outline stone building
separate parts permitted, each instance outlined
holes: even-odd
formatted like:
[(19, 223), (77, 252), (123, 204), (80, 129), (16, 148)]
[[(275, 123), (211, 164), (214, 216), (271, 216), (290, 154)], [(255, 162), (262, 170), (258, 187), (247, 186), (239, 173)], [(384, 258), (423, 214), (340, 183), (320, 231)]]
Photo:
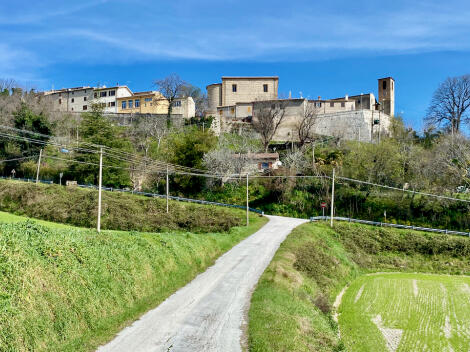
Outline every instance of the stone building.
[(262, 100), (266, 100), (277, 99), (278, 95), (278, 84), (279, 78), (276, 76), (240, 77), (222, 77), (222, 78), (222, 83), (216, 83), (207, 86), (208, 104), (207, 115), (218, 116), (222, 117), (227, 115), (236, 115), (236, 109), (239, 117), (242, 115), (251, 116), (252, 102)]
[[(274, 141), (298, 141), (297, 133), (298, 125), (307, 111), (314, 111), (315, 116), (314, 133), (318, 135), (333, 136), (343, 139), (350, 140), (372, 141), (376, 136), (389, 134), (391, 119), (394, 113), (394, 80), (390, 77), (378, 79), (378, 102), (373, 93), (347, 96), (331, 99), (321, 99), (310, 100), (303, 98), (279, 99), (277, 95), (278, 77), (254, 77), (236, 78), (222, 77), (222, 83), (207, 86), (209, 105), (209, 114), (215, 117), (212, 127), (216, 134), (231, 131), (239, 131), (251, 125), (251, 121), (256, 118), (257, 112), (260, 113), (260, 109), (282, 107), (284, 116), (283, 121), (274, 137)], [(272, 82), (273, 89), (272, 94), (260, 95), (260, 86), (264, 87), (267, 82)], [(238, 86), (239, 82), (244, 82), (244, 92), (237, 101)], [(227, 92), (227, 86), (236, 85), (235, 91)]]
[(93, 100), (93, 88), (89, 86), (83, 86), (85, 87), (66, 88), (58, 90), (53, 90), (44, 92), (44, 96), (51, 101), (53, 110), (61, 112), (83, 112), (88, 110), (90, 102)]

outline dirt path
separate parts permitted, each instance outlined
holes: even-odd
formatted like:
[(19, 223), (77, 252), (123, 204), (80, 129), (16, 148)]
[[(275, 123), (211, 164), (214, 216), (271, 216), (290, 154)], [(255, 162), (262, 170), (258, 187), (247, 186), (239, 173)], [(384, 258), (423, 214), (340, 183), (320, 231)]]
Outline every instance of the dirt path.
[(242, 327), (247, 322), (243, 314), (249, 306), (252, 291), (261, 275), (271, 260), (278, 247), (293, 228), (308, 220), (269, 216), (270, 220), (265, 226), (220, 257), (213, 266), (198, 276), (194, 280), (171, 296), (156, 308), (148, 312), (130, 326), (121, 331), (112, 341), (98, 349), (99, 352), (111, 351), (115, 352), (166, 351), (222, 351), (226, 352), (241, 351)]

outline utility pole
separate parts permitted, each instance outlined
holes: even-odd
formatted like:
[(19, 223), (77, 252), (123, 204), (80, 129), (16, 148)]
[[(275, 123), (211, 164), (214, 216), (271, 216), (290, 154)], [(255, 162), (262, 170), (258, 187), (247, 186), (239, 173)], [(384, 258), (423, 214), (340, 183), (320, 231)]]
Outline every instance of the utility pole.
[(97, 227), (97, 231), (100, 232), (101, 228), (101, 207), (102, 199), (101, 195), (102, 189), (102, 165), (103, 153), (103, 149), (101, 146), (100, 150), (100, 154), (99, 171), (99, 185), (98, 204), (98, 208)]
[(169, 213), (169, 170), (168, 165), (167, 163), (166, 174), (166, 212)]
[(315, 168), (315, 145), (316, 144), (312, 143), (312, 168)]
[(42, 154), (43, 149), (40, 149), (40, 152), (37, 166), (36, 183), (39, 183), (39, 178), (40, 166)]
[(334, 208), (334, 199), (335, 181), (335, 168), (333, 168), (332, 183), (332, 188), (331, 205), (331, 211), (330, 222), (330, 226), (333, 227)]
[(246, 177), (246, 219), (247, 227), (249, 224), (249, 175), (247, 172)]

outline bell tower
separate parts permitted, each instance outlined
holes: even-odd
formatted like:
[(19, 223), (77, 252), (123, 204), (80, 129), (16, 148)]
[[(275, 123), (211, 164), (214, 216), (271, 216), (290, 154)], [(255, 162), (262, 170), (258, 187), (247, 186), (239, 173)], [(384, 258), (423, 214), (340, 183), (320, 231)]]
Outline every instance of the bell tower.
[(380, 108), (384, 113), (394, 117), (395, 107), (395, 80), (391, 77), (382, 78), (378, 79), (378, 101), (380, 104)]

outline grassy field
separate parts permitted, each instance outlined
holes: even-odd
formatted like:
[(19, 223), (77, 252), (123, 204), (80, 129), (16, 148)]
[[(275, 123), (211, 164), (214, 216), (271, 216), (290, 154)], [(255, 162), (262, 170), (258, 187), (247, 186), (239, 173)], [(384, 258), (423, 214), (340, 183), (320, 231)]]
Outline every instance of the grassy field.
[[(271, 263), (263, 274), (253, 295), (249, 315), (249, 337), (250, 351), (346, 351), (345, 342), (338, 337), (338, 326), (332, 317), (335, 298), (345, 285), (368, 276), (366, 274), (381, 271), (414, 273), (415, 272), (466, 275), (470, 274), (470, 242), (469, 238), (433, 234), (345, 223), (337, 223), (334, 229), (323, 223), (309, 223), (296, 228), (281, 245)], [(422, 313), (429, 309), (437, 309), (436, 307), (422, 308)], [(383, 351), (378, 347), (369, 351)], [(447, 276), (451, 278), (460, 276)]]
[[(102, 210), (101, 229), (132, 231), (153, 232), (181, 230), (200, 233), (228, 231), (231, 227), (244, 224), (244, 210), (174, 201), (170, 201), (170, 211), (166, 214), (166, 200), (116, 192), (102, 192)], [(7, 180), (0, 180), (0, 210), (37, 219), (87, 228), (95, 228), (97, 220), (98, 191), (91, 189), (86, 189), (53, 185), (38, 184)]]
[(344, 295), (339, 312), (339, 323), (342, 337), (348, 351), (468, 351), (470, 344), (470, 277), (419, 274), (397, 273), (395, 274), (383, 274), (362, 276), (353, 282)]
[(215, 259), (241, 240), (257, 230), (266, 222), (265, 218), (252, 215), (249, 227), (233, 227), (226, 232), (197, 234), (186, 232), (147, 233), (105, 230), (98, 234), (95, 230), (75, 228), (48, 223), (40, 224), (36, 221), (17, 222), (22, 218), (3, 213), (0, 216), (0, 351), (90, 351), (110, 339), (121, 329), (149, 309), (154, 307), (201, 272), (214, 263)]
[(60, 223), (55, 223), (53, 222), (30, 218), (9, 213), (0, 211), (0, 223), (15, 223), (27, 221), (31, 221), (39, 224), (42, 225), (53, 228), (72, 228), (72, 226)]

